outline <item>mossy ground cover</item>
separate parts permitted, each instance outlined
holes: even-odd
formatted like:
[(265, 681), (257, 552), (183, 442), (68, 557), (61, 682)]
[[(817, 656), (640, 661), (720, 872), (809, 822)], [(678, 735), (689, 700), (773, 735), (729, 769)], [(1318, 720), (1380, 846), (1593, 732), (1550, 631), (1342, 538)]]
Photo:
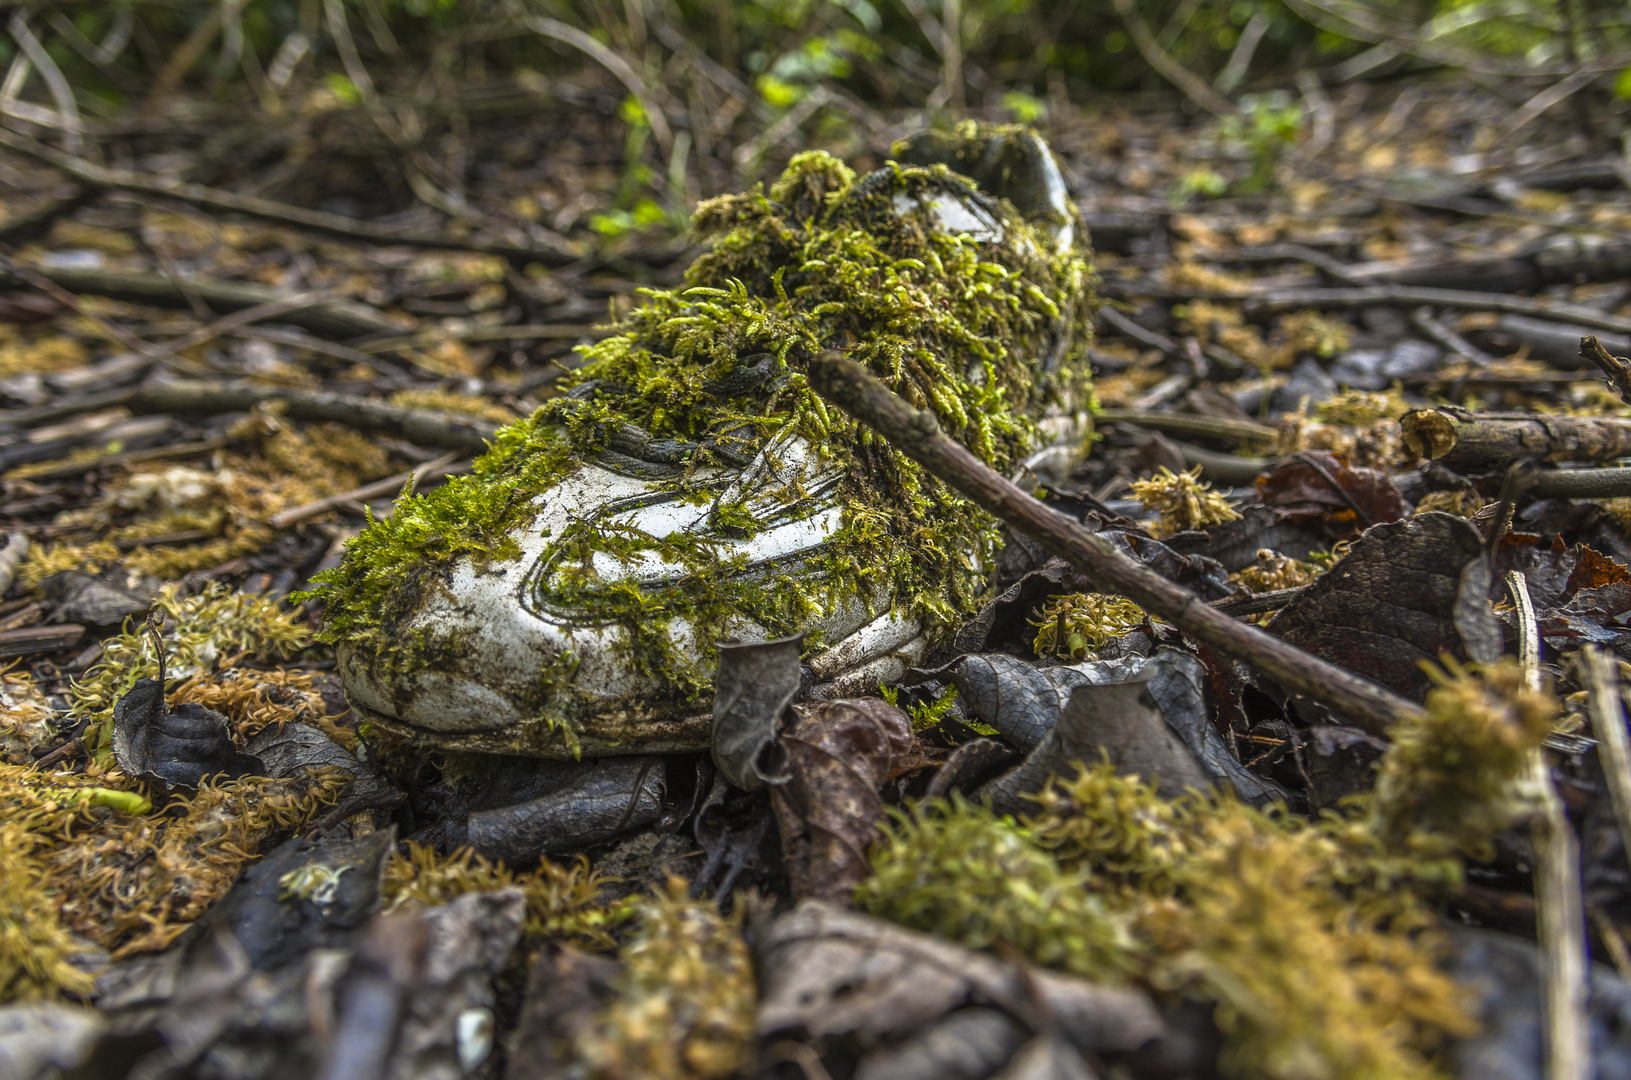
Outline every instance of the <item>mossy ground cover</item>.
[(1085, 765), (1074, 778), (1055, 778), (1038, 797), (1035, 813), (1017, 821), (960, 800), (900, 812), (893, 832), (872, 850), (873, 875), (855, 889), (860, 906), (884, 917), (979, 948), (1014, 948), (1038, 962), (1097, 980), (1137, 982), (1168, 998), (1207, 1001), (1225, 1041), (1219, 1063), (1225, 1075), (1268, 1080), (1426, 1078), (1446, 1076), (1440, 1052), (1450, 1038), (1476, 1032), (1468, 992), (1444, 970), (1447, 942), (1433, 906), (1462, 880), (1458, 851), (1482, 851), (1502, 825), (1531, 806), (1522, 783), (1531, 756), (1559, 716), (1555, 698), (1523, 688), (1517, 665), (1506, 662), (1477, 673), (1441, 673), (1423, 717), (1397, 727), (1375, 791), (1311, 821), (1278, 807), (1258, 811), (1227, 796), (1195, 793), (1169, 801), (1136, 777), (1118, 775), (1108, 762)]

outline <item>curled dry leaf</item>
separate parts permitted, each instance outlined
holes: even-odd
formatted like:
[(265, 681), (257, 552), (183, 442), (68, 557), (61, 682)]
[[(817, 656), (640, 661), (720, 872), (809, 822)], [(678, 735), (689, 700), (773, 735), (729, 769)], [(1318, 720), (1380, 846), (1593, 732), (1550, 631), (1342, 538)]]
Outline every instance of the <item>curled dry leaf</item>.
[[(1284, 797), (1283, 789), (1245, 769), (1231, 754), (1211, 722), (1205, 696), (1206, 669), (1196, 657), (1166, 645), (1152, 655), (1041, 668), (1001, 653), (964, 657), (947, 670), (969, 710), (1029, 755), (1014, 772), (986, 787), (992, 795), (1003, 792), (1015, 799), (1038, 790), (1049, 774), (1067, 775), (1074, 761), (1094, 762), (1106, 751), (1123, 771), (1136, 772), (1171, 786), (1172, 793), (1217, 782), (1230, 784), (1239, 796), (1255, 804)], [(1078, 687), (1102, 687), (1120, 683), (1134, 683), (1149, 692), (1149, 708), (1112, 696), (1100, 701), (1084, 698), (1080, 712), (1072, 715), (1072, 694)], [(1159, 761), (1142, 759), (1145, 740), (1149, 747), (1164, 746)], [(1015, 803), (1004, 812), (1018, 812), (1027, 804)], [(1068, 730), (1059, 729), (1070, 715)]]
[(352, 797), (370, 797), (393, 787), (391, 781), (374, 765), (361, 759), (330, 738), (328, 734), (313, 725), (297, 721), (291, 721), (264, 729), (249, 740), (248, 751), (261, 762), (266, 774), (275, 778), (295, 777), (308, 770), (329, 766), (340, 769), (353, 776), (354, 780), (347, 794)]
[(721, 773), (734, 785), (749, 792), (786, 781), (786, 775), (768, 765), (785, 712), (801, 687), (800, 657), (802, 636), (761, 643), (722, 642), (718, 646), (711, 743), (713, 758)]
[[(1135, 989), (1102, 985), (1003, 960), (879, 919), (807, 899), (758, 933), (756, 944), (761, 985), (757, 1025), (761, 1036), (785, 1034), (811, 1038), (848, 1038), (876, 1054), (922, 1034), (969, 1005), (998, 1010), (1028, 1026), (1044, 1015), (1075, 1049), (1090, 1053), (1132, 1051), (1164, 1033), (1164, 1025), (1150, 998)], [(986, 1033), (982, 1022), (972, 1022), (964, 1034)]]
[(1291, 454), (1255, 482), (1261, 504), (1284, 513), (1292, 522), (1316, 524), (1333, 540), (1352, 538), (1365, 528), (1410, 517), (1411, 508), (1385, 472), (1375, 469), (1350, 466), (1327, 451), (1309, 450)]
[(1343, 559), (1289, 603), (1266, 628), (1296, 646), (1358, 673), (1417, 701), (1423, 699), (1431, 683), (1418, 661), (1438, 662), (1442, 653), (1477, 662), (1492, 662), (1503, 650), (1500, 629), (1488, 606), (1491, 573), (1477, 529), (1465, 521), (1443, 512), (1427, 512), (1407, 521), (1375, 526), (1364, 533)]
[(1138, 680), (1101, 685), (1085, 684), (1075, 686), (1057, 723), (1021, 765), (981, 788), (977, 796), (989, 800), (998, 813), (1019, 814), (1034, 810), (1035, 804), (1024, 797), (1041, 791), (1050, 777), (1068, 775), (1074, 762), (1094, 762), (1106, 754), (1119, 773), (1136, 775), (1155, 785), (1159, 794), (1171, 798), (1191, 789), (1205, 789), (1211, 780), (1192, 752), (1162, 718), (1146, 675)]
[(239, 751), (233, 740), (230, 723), (221, 713), (197, 703), (183, 703), (172, 709), (166, 702), (162, 681), (144, 677), (115, 704), (112, 741), (115, 760), (126, 773), (141, 779), (189, 789), (197, 788), (208, 776), (224, 775), (231, 778), (264, 773), (261, 760)]
[(907, 762), (913, 742), (910, 718), (903, 711), (876, 698), (825, 702), (795, 708), (796, 720), (779, 741), (789, 781), (771, 789), (771, 796), (795, 897), (839, 899), (870, 872), (865, 850), (875, 837), (885, 812), (878, 790)]

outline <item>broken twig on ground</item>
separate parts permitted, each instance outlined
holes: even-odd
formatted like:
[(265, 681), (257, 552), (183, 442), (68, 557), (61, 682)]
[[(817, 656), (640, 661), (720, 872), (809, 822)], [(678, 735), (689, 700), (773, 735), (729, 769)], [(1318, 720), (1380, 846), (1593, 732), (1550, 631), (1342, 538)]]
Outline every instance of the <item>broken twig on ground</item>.
[[(1537, 910), (1536, 921), (1544, 972), (1546, 1071), (1547, 1080), (1584, 1080), (1591, 1072), (1587, 977), (1588, 966), (1579, 845), (1556, 790), (1543, 748), (1535, 749), (1531, 764), (1531, 779), (1541, 803), (1531, 821), (1531, 841), (1535, 850), (1534, 890)], [(1519, 658), (1529, 689), (1540, 688), (1540, 641), (1538, 625), (1524, 574), (1509, 570), (1505, 579), (1517, 613)]]
[(131, 397), (129, 405), (133, 412), (154, 414), (173, 413), (216, 414), (247, 411), (257, 405), (276, 401), (283, 405), (288, 416), (299, 419), (334, 421), (361, 428), (383, 431), (418, 444), (475, 453), (483, 452), (498, 425), (490, 422), (433, 411), (400, 407), (378, 400), (342, 394), (282, 390), (244, 383), (211, 383), (181, 381), (147, 386)]
[(1042, 504), (981, 462), (962, 445), (944, 435), (931, 413), (915, 410), (859, 364), (835, 352), (827, 352), (811, 363), (808, 378), (817, 392), (884, 436), (891, 444), (989, 512), (1028, 535), (1093, 579), (1099, 591), (1124, 595), (1198, 641), (1245, 662), (1279, 682), (1288, 691), (1313, 699), (1370, 733), (1382, 735), (1396, 723), (1421, 712), (1415, 704), (1348, 671), (1295, 648), (1255, 627), (1239, 622), (1212, 608), (1189, 590), (1134, 562), (1106, 540)]
[(1446, 406), (1433, 409), (1418, 409), (1404, 415), (1399, 421), (1407, 448), (1418, 456), (1438, 461), (1447, 468), (1463, 473), (1498, 472), (1519, 459), (1532, 457), (1544, 462), (1580, 461), (1597, 462), (1631, 455), (1631, 420), (1608, 417), (1481, 413)]
[(1580, 355), (1600, 369), (1622, 401), (1631, 404), (1631, 359), (1614, 356), (1602, 344), (1596, 336), (1585, 336), (1580, 341)]

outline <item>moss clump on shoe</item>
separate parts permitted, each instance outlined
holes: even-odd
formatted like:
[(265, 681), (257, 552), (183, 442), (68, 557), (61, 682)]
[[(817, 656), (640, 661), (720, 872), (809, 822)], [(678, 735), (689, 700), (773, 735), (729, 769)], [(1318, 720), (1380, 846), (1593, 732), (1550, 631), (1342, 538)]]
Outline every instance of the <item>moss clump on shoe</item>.
[[(522, 557), (518, 539), (539, 514), (542, 498), (586, 461), (646, 480), (679, 505), (708, 506), (731, 476), (778, 439), (799, 435), (836, 479), (841, 522), (801, 566), (751, 574), (720, 536), (749, 541), (764, 525), (749, 504), (715, 506), (708, 535), (680, 530), (657, 536), (592, 514), (557, 528), (537, 562), (548, 579), (550, 604), (574, 625), (616, 627), (615, 662), (644, 681), (630, 714), (668, 702), (695, 708), (712, 685), (712, 643), (743, 619), (773, 636), (798, 632), (845, 604), (900, 611), (934, 629), (973, 611), (985, 587), (983, 568), (999, 537), (993, 520), (821, 400), (804, 381), (806, 361), (826, 348), (844, 348), (992, 465), (1006, 470), (1034, 444), (1040, 414), (1086, 407), (1092, 307), (1091, 270), (1085, 258), (945, 167), (888, 166), (861, 179), (829, 154), (800, 154), (772, 188), (711, 200), (697, 209), (694, 230), (715, 241), (676, 290), (651, 290), (611, 337), (585, 350), (585, 365), (562, 383), (564, 394), (500, 433), (469, 475), (400, 502), (394, 514), (353, 541), (342, 566), (324, 575), (313, 595), (328, 605), (321, 639), (342, 644), (397, 680), (467, 662), (472, 647), (459, 632), (412, 620), (463, 565), (477, 575)], [(543, 722), (570, 727), (588, 706), (574, 702), (573, 678), (581, 658), (563, 649), (539, 664), (521, 694)], [(604, 575), (606, 561), (623, 566), (662, 561), (680, 570), (660, 590)], [(809, 504), (808, 471), (770, 493), (784, 505)], [(968, 220), (954, 232), (937, 217), (949, 205)], [(669, 627), (682, 621), (693, 644), (677, 645)]]

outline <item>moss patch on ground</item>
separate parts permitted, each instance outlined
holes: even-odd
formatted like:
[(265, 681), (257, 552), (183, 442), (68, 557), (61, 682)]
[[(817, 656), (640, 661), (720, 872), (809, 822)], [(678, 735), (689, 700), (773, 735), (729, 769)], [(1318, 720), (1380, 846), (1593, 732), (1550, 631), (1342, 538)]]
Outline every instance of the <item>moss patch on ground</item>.
[(1560, 710), (1551, 696), (1525, 689), (1517, 665), (1505, 660), (1480, 670), (1442, 672), (1422, 714), (1395, 727), (1376, 790), (1310, 822), (1277, 807), (1261, 812), (1226, 796), (1193, 795), (1166, 801), (1139, 778), (1118, 776), (1108, 762), (1049, 783), (1033, 816), (1018, 821), (961, 801), (922, 805), (871, 851), (874, 875), (856, 886), (856, 901), (872, 913), (979, 948), (1013, 947), (1040, 962), (1099, 980), (1132, 980), (1161, 995), (1210, 1001), (1224, 1041), (1220, 1062), (1226, 1075), (1257, 1080), (1432, 1078), (1447, 1076), (1437, 1053), (1450, 1037), (1473, 1032), (1466, 994), (1441, 965), (1447, 943), (1431, 904), (1461, 883), (1460, 852), (1476, 852), (1528, 805), (1521, 778)]

